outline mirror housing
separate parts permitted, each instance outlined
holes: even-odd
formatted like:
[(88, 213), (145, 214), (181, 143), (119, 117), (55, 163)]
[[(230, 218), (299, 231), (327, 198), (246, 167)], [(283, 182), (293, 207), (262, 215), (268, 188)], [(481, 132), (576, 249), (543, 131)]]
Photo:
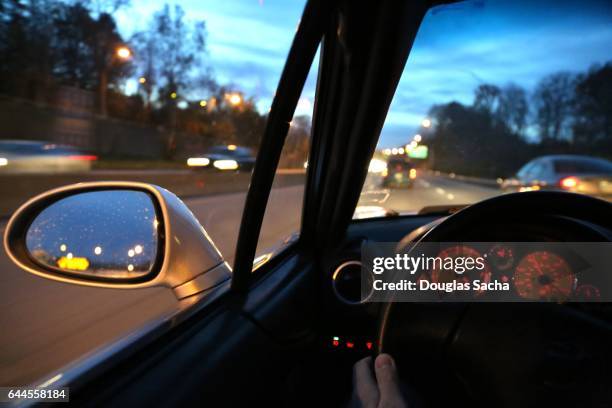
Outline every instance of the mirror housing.
[[(9, 257), (13, 262), (26, 271), (45, 278), (62, 282), (94, 287), (132, 289), (163, 286), (173, 290), (178, 299), (183, 299), (213, 288), (230, 279), (231, 270), (209, 236), (189, 209), (176, 195), (161, 187), (144, 183), (128, 182), (90, 182), (71, 185), (51, 190), (29, 200), (12, 215), (5, 229), (4, 246)], [(98, 274), (62, 268), (66, 261), (58, 267), (47, 262), (41, 262), (28, 247), (28, 233), (34, 223), (44, 225), (47, 232), (53, 232), (54, 223), (37, 222), (37, 218), (44, 212), (49, 217), (53, 215), (52, 207), (66, 199), (77, 204), (87, 196), (90, 201), (93, 195), (87, 193), (118, 191), (144, 192), (151, 200), (155, 213), (151, 229), (155, 235), (157, 247), (149, 268), (138, 274)], [(96, 202), (96, 206), (109, 207), (108, 213), (118, 213), (129, 211), (108, 199), (112, 195), (106, 194), (103, 201)], [(117, 226), (117, 232), (104, 230), (105, 235), (113, 238), (115, 233), (118, 241), (131, 233), (129, 228)], [(108, 219), (109, 228), (118, 220)], [(52, 220), (61, 225), (61, 220)], [(96, 248), (96, 254), (103, 250)]]

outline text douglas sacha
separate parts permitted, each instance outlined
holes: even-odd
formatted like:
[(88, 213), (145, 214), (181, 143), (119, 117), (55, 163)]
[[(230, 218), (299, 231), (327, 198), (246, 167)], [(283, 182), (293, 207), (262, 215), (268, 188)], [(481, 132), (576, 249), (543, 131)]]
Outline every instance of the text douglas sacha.
[(510, 287), (509, 283), (495, 280), (488, 282), (479, 280), (475, 280), (471, 282), (459, 282), (455, 281), (447, 282), (431, 282), (427, 280), (412, 281), (406, 280), (402, 280), (395, 282), (385, 282), (381, 280), (373, 280), (373, 289), (377, 291), (443, 291), (448, 293), (458, 291), (508, 291)]

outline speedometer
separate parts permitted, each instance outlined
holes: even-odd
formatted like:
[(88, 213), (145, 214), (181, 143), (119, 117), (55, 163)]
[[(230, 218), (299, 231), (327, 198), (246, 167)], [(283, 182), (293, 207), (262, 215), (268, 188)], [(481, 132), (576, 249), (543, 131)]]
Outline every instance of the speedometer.
[(570, 296), (575, 286), (576, 281), (575, 276), (567, 262), (560, 256), (548, 251), (538, 251), (527, 254), (519, 263), (516, 268), (513, 278), (517, 293), (524, 299), (535, 300), (565, 300)]
[[(431, 273), (432, 281), (438, 283), (448, 283), (454, 281), (458, 283), (469, 284), (477, 279), (482, 283), (489, 283), (491, 279), (491, 272), (486, 262), (483, 269), (471, 268), (464, 271), (459, 271), (458, 268), (448, 269), (442, 267), (442, 264), (436, 264)], [(463, 245), (459, 245), (446, 248), (437, 255), (437, 258), (445, 262), (450, 259), (465, 261), (467, 259), (477, 259), (482, 257), (481, 253), (471, 247)], [(476, 294), (483, 293), (479, 289)]]

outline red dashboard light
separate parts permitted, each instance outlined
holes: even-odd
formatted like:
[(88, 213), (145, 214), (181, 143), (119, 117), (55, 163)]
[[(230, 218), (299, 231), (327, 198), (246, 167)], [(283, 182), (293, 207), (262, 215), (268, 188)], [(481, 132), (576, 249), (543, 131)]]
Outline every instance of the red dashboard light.
[(338, 347), (340, 343), (339, 337), (333, 337), (332, 342), (332, 346), (334, 347)]

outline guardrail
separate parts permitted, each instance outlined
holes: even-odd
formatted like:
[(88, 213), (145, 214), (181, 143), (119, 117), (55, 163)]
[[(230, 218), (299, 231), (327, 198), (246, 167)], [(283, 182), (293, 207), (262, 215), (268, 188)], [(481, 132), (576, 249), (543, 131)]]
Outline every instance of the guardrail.
[(429, 173), (434, 176), (443, 177), (467, 183), (485, 186), (490, 187), (494, 187), (499, 188), (503, 181), (502, 178), (493, 179), (476, 177), (470, 176), (458, 175), (454, 173), (448, 173), (442, 172), (435, 170), (429, 170)]
[[(88, 172), (79, 173), (31, 174), (0, 174), (0, 218), (7, 217), (28, 199), (49, 189), (80, 182), (95, 181), (131, 181), (155, 184), (168, 189), (182, 198), (240, 192), (247, 191), (251, 176), (251, 172), (229, 172), (178, 170), (95, 170)], [(305, 180), (305, 169), (278, 169), (274, 188), (303, 184)]]

